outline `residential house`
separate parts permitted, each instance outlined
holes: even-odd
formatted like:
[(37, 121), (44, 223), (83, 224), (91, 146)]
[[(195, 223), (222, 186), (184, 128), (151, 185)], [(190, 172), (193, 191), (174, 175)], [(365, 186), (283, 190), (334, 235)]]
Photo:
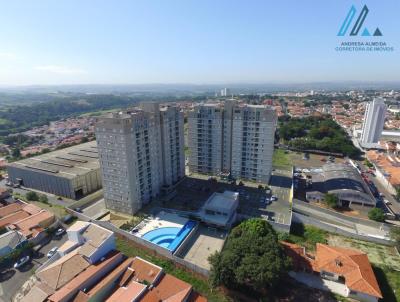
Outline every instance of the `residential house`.
[[(295, 272), (291, 272), (291, 276), (304, 283), (310, 286), (317, 286), (317, 284), (323, 284), (322, 289), (329, 289), (337, 293), (347, 297), (362, 301), (375, 302), (382, 298), (382, 294), (367, 255), (361, 251), (333, 246), (317, 243), (315, 256), (306, 254), (305, 249), (299, 245), (282, 242), (286, 254), (293, 259)], [(318, 275), (321, 282), (305, 283), (310, 279)], [(307, 278), (295, 278), (301, 274), (307, 273), (315, 275)]]
[(0, 257), (6, 256), (7, 255), (11, 253), (16, 249), (23, 246), (23, 244), (27, 242), (25, 236), (19, 232), (17, 231), (8, 231), (0, 236)]

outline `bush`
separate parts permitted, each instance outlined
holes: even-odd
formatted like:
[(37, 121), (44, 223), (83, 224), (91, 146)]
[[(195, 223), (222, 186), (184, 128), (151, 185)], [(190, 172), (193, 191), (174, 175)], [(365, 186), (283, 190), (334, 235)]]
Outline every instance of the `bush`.
[(41, 194), (39, 197), (39, 202), (43, 203), (48, 204), (48, 199), (46, 195), (45, 194)]
[(368, 213), (369, 220), (370, 219), (379, 222), (384, 222), (385, 220), (385, 216), (383, 210), (379, 208), (372, 208)]
[(338, 205), (339, 200), (337, 196), (334, 194), (327, 193), (324, 197), (324, 200), (327, 205), (332, 208), (337, 207)]
[(29, 191), (31, 192), (26, 193), (26, 199), (30, 201), (38, 201), (39, 199), (39, 197), (37, 193), (35, 192)]

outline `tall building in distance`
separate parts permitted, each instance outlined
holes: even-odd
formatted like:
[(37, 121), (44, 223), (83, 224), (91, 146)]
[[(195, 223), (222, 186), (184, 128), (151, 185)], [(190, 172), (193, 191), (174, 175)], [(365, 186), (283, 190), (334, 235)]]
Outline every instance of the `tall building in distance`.
[(220, 91), (221, 97), (225, 97), (229, 96), (230, 92), (228, 88), (225, 88), (221, 89), (221, 93)]
[(189, 168), (191, 172), (219, 175), (220, 173), (227, 174), (239, 179), (245, 179), (268, 184), (272, 169), (272, 161), (274, 145), (274, 137), (277, 121), (275, 110), (269, 106), (243, 104), (233, 100), (228, 100), (223, 103), (209, 103), (196, 105), (188, 114), (189, 132)]
[(367, 104), (365, 112), (362, 130), (361, 139), (361, 144), (363, 147), (367, 147), (378, 142), (381, 136), (383, 130), (385, 119), (386, 109), (387, 109), (383, 98), (379, 97), (374, 99), (373, 101)]
[(160, 108), (158, 104), (146, 103), (139, 108), (135, 108), (122, 112), (112, 113), (99, 117), (95, 129), (103, 184), (104, 196), (107, 208), (124, 213), (134, 214), (153, 198), (159, 195), (163, 186), (168, 187), (174, 184), (184, 176), (184, 154), (183, 113), (175, 107), (164, 107)]

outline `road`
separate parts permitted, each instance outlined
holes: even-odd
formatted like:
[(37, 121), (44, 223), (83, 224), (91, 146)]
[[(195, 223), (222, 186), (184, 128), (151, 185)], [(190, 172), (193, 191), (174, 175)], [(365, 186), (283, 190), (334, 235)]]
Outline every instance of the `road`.
[(34, 271), (44, 263), (47, 259), (47, 253), (55, 246), (60, 247), (67, 239), (67, 235), (65, 234), (60, 237), (55, 237), (41, 248), (36, 254), (32, 256), (31, 262), (18, 269), (14, 269), (13, 266), (14, 263), (8, 263), (0, 267), (0, 301), (11, 301), (12, 297), (17, 293), (25, 282), (33, 275)]
[[(376, 177), (377, 176), (373, 176), (368, 173), (367, 172), (368, 178), (368, 179), (374, 183), (380, 193), (384, 194), (384, 198), (391, 202), (390, 209), (395, 213), (400, 214), (400, 204), (392, 195), (386, 188), (385, 186), (380, 183)], [(369, 168), (365, 167), (364, 163), (360, 161), (357, 161), (358, 165), (359, 164), (361, 172), (362, 171), (367, 171), (368, 169)], [(387, 206), (383, 204), (379, 205), (384, 207)]]

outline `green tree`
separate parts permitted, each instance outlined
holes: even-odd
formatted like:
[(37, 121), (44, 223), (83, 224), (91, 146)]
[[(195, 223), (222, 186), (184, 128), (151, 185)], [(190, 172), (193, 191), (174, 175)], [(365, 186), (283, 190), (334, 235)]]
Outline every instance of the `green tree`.
[(12, 157), (16, 158), (20, 158), (21, 157), (21, 153), (19, 148), (13, 148), (11, 153)]
[(327, 205), (332, 208), (337, 207), (338, 205), (339, 200), (336, 194), (326, 193), (324, 197), (324, 200)]
[(249, 288), (256, 291), (261, 291), (267, 288), (273, 288), (286, 273), (289, 268), (290, 262), (283, 252), (282, 248), (278, 241), (278, 236), (270, 224), (266, 221), (261, 219), (254, 218), (245, 221), (233, 229), (228, 237), (224, 248), (221, 252), (217, 252), (210, 257), (211, 271), (210, 280), (214, 286), (223, 285), (232, 288), (239, 286)]
[(39, 202), (47, 204), (48, 203), (48, 199), (47, 195), (43, 194), (42, 193), (39, 197)]
[(368, 213), (368, 215), (369, 219), (380, 222), (384, 222), (385, 220), (385, 216), (383, 210), (379, 208), (372, 208)]
[(30, 201), (38, 201), (39, 199), (39, 197), (37, 193), (32, 191), (28, 192), (26, 194), (26, 199)]

